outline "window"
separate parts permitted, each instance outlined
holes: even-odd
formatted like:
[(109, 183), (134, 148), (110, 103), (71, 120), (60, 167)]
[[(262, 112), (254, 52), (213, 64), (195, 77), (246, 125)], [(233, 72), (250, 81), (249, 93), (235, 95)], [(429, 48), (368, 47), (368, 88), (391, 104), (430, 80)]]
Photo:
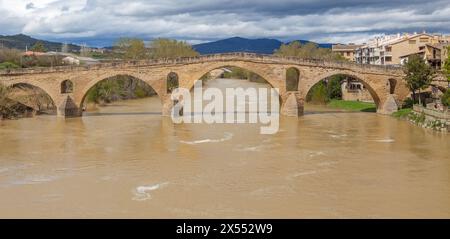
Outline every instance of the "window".
[(299, 71), (295, 68), (291, 67), (286, 70), (286, 91), (298, 91), (299, 79)]
[(392, 51), (392, 47), (388, 46), (390, 47), (387, 47), (385, 48), (386, 52), (391, 52)]
[(347, 52), (347, 56), (350, 56), (351, 53), (349, 52)]
[(409, 40), (409, 44), (416, 44), (416, 40)]
[(419, 41), (422, 42), (428, 42), (429, 40), (430, 39), (426, 37), (423, 37), (419, 38)]
[(391, 62), (392, 61), (392, 57), (385, 57), (385, 61), (387, 62)]
[(172, 72), (168, 74), (167, 79), (167, 93), (172, 93), (173, 90), (179, 87), (179, 82), (178, 75), (176, 73)]
[(73, 83), (69, 80), (64, 80), (61, 84), (61, 93), (63, 94), (68, 93), (72, 93), (73, 91)]
[(397, 82), (395, 79), (390, 79), (388, 80), (389, 90), (390, 94), (394, 94), (395, 93), (395, 89)]

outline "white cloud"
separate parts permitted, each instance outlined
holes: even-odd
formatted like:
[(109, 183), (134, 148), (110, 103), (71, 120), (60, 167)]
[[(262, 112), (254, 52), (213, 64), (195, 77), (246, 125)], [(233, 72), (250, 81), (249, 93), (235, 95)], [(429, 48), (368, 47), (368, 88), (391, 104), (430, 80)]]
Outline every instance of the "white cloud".
[(406, 1), (362, 1), (350, 0), (335, 1), (327, 0), (322, 1), (302, 0), (258, 1), (254, 0), (242, 1), (223, 0), (225, 1), (207, 0), (192, 1), (182, 0), (149, 1), (139, 0), (128, 1), (110, 0), (0, 0), (0, 34), (23, 33), (50, 39), (84, 39), (88, 41), (94, 39), (103, 39), (108, 42), (119, 36), (135, 36), (150, 39), (156, 37), (171, 37), (196, 42), (233, 36), (252, 37), (269, 37), (287, 40), (298, 39), (308, 39), (320, 42), (361, 42), (375, 34), (402, 31), (438, 31), (450, 34), (450, 2), (437, 0), (415, 5), (416, 0)]

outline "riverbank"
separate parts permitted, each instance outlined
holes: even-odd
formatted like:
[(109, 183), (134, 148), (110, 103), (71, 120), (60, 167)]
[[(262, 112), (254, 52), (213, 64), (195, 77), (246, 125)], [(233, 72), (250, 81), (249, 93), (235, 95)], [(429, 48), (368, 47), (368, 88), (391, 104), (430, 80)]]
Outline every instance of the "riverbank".
[(351, 101), (337, 100), (333, 99), (325, 105), (324, 106), (328, 108), (344, 110), (345, 111), (351, 111), (370, 112), (376, 112), (376, 105), (373, 103), (357, 101)]
[(406, 120), (418, 126), (425, 128), (432, 129), (436, 131), (446, 132), (450, 132), (450, 123), (448, 111), (440, 111), (427, 108), (416, 105), (412, 108), (402, 109), (392, 114), (393, 117), (401, 119)]

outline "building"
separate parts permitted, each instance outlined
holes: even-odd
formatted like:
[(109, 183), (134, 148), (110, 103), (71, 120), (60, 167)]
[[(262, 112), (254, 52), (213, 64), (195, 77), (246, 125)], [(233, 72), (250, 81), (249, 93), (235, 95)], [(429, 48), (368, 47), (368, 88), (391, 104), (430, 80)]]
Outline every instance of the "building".
[(450, 41), (450, 36), (437, 35), (433, 35), (425, 33), (419, 33), (421, 34), (413, 33), (415, 34), (391, 35), (379, 37), (372, 39), (367, 43), (355, 50), (355, 62), (363, 64), (388, 65), (401, 65), (408, 56), (414, 54), (423, 54), (424, 57), (428, 57), (426, 61), (430, 63), (434, 66), (443, 65), (439, 62), (443, 55), (437, 56), (441, 53), (439, 45), (448, 45)]
[(436, 69), (440, 69), (441, 68), (443, 64), (443, 60), (447, 59), (446, 58), (445, 53), (443, 54), (444, 49), (446, 50), (447, 45), (441, 44), (427, 44), (423, 46), (420, 46), (417, 52), (415, 52), (401, 56), (400, 57), (400, 62), (401, 64), (405, 64), (408, 60), (409, 57), (413, 55), (417, 55), (424, 59), (429, 65)]
[(22, 56), (44, 56), (49, 54), (42, 52), (26, 51), (22, 53)]
[(346, 101), (355, 101), (370, 102), (374, 102), (373, 98), (368, 90), (363, 84), (363, 83), (357, 80), (349, 78), (346, 79), (346, 80), (342, 82), (341, 86), (342, 94), (342, 99)]
[(361, 47), (361, 45), (356, 45), (352, 43), (348, 44), (333, 44), (332, 47), (332, 52), (339, 54), (349, 61), (355, 61), (355, 52), (357, 48)]
[(443, 67), (444, 66), (446, 61), (447, 61), (449, 55), (450, 43), (450, 35), (449, 37), (448, 35), (449, 39), (447, 43), (441, 43), (441, 67)]

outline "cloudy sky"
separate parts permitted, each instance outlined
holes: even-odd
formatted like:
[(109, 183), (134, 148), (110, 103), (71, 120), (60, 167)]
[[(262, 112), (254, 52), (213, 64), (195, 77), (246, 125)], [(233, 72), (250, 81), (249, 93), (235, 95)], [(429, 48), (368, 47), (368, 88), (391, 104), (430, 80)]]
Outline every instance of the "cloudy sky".
[(402, 32), (431, 32), (450, 33), (450, 0), (293, 0), (144, 0), (0, 0), (0, 35), (24, 33), (38, 38), (88, 44), (97, 46), (110, 45), (117, 38), (122, 36), (139, 37), (148, 40), (158, 37), (169, 37), (196, 43), (236, 36), (252, 38), (274, 38), (286, 41), (297, 39), (303, 39), (324, 42), (360, 43), (375, 35)]

